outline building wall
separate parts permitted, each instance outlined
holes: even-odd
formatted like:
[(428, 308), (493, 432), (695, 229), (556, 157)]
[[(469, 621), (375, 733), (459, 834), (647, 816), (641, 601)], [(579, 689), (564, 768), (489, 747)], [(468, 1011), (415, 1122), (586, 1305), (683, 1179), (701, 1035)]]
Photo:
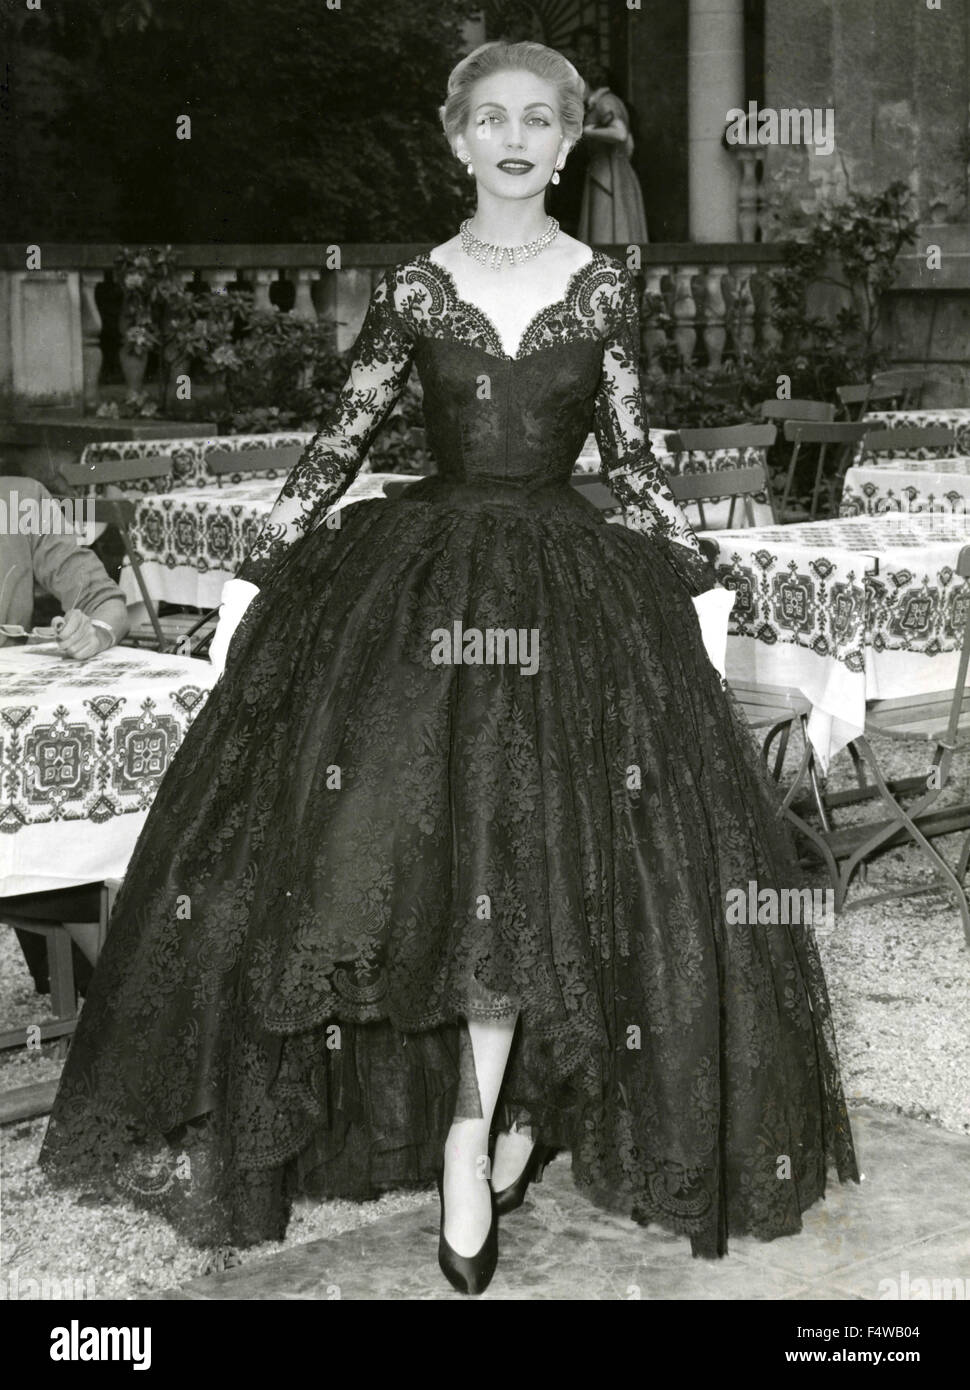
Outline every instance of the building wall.
[[(940, 0), (941, 10), (928, 10), (924, 0), (814, 0), (808, 5), (789, 0), (765, 0), (765, 105), (772, 107), (833, 107), (835, 114), (837, 154), (814, 159), (807, 178), (823, 188), (842, 179), (841, 161), (852, 186), (876, 189), (900, 178), (909, 182), (918, 200), (923, 221), (966, 223), (968, 215), (970, 68), (970, 7), (958, 0)], [(768, 171), (776, 177), (784, 165), (807, 163), (800, 151), (769, 149)]]
[[(919, 242), (902, 266), (899, 290), (893, 293), (886, 315), (887, 344), (895, 361), (933, 364), (935, 383), (928, 398), (942, 404), (965, 400), (970, 390), (970, 6), (963, 0), (939, 0), (940, 9), (930, 9), (924, 0), (765, 0), (765, 107), (833, 108), (836, 152), (828, 157), (796, 148), (768, 147), (763, 185), (776, 211), (808, 218), (817, 199), (837, 195), (847, 187), (873, 193), (900, 179), (912, 188), (921, 224)], [(939, 271), (927, 272), (926, 256), (929, 245), (940, 245), (944, 261)]]

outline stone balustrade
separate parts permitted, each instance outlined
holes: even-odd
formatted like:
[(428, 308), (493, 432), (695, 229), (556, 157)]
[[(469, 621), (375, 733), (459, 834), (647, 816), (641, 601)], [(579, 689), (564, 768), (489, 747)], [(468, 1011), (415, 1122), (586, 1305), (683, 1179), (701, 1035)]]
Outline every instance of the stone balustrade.
[[(57, 406), (92, 413), (103, 397), (103, 344), (120, 340), (121, 291), (115, 281), (115, 246), (54, 244), (36, 249), (0, 243), (0, 397), (16, 412)], [(642, 344), (648, 370), (658, 374), (673, 365), (699, 363), (718, 369), (725, 357), (770, 341), (768, 270), (780, 260), (780, 248), (753, 243), (724, 244), (658, 244), (636, 248), (645, 288), (642, 310)], [(324, 317), (335, 324), (337, 350), (346, 350), (354, 343), (374, 282), (387, 266), (406, 260), (425, 247), (409, 245), (274, 245), (270, 246), (186, 245), (175, 247), (181, 274), (198, 289), (220, 294), (244, 287), (252, 291), (257, 306), (287, 312), (308, 320)], [(140, 387), (146, 362), (122, 351), (120, 360), (129, 387)], [(627, 246), (602, 248), (628, 264), (634, 263)]]

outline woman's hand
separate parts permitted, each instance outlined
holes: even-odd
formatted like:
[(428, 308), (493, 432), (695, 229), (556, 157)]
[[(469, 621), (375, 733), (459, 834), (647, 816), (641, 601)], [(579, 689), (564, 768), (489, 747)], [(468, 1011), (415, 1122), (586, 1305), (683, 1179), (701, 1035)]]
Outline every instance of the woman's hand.
[(260, 591), (258, 587), (246, 580), (233, 579), (226, 582), (223, 587), (217, 627), (210, 642), (209, 659), (213, 667), (221, 674), (224, 669), (228, 649), (233, 635), (247, 608)]

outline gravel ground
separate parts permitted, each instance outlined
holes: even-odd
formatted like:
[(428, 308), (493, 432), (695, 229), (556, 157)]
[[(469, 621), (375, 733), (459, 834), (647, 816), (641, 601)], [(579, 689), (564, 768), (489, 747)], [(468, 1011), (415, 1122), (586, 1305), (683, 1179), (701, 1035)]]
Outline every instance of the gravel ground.
[[(836, 1023), (844, 1082), (850, 1102), (867, 1103), (970, 1136), (970, 957), (954, 903), (941, 891), (853, 909), (852, 902), (889, 884), (933, 880), (915, 847), (891, 851), (869, 871), (869, 884), (854, 888), (832, 934), (819, 937)], [(51, 1280), (48, 1292), (93, 1298), (131, 1298), (180, 1286), (193, 1278), (319, 1238), (339, 1234), (427, 1202), (427, 1193), (391, 1194), (371, 1203), (306, 1202), (295, 1209), (285, 1241), (241, 1251), (223, 1249), (204, 1252), (187, 1244), (159, 1219), (123, 1205), (87, 1202), (53, 1191), (35, 1164), (46, 1121), (40, 1118), (2, 1129), (3, 1225), (0, 1243), (0, 1297), (32, 1296), (27, 1280)], [(36, 1019), (38, 1001), (12, 931), (0, 932), (0, 1015), (11, 1028)], [(34, 1051), (11, 1051), (0, 1055), (0, 1090), (57, 1077), (61, 1064), (55, 1043)], [(925, 745), (873, 740), (878, 755), (895, 777), (925, 770)], [(970, 762), (964, 760), (947, 795), (951, 801), (970, 798)], [(838, 759), (829, 781), (833, 788), (851, 783), (849, 759)], [(960, 836), (936, 842), (953, 863)], [(841, 823), (873, 813), (856, 807), (841, 814)]]

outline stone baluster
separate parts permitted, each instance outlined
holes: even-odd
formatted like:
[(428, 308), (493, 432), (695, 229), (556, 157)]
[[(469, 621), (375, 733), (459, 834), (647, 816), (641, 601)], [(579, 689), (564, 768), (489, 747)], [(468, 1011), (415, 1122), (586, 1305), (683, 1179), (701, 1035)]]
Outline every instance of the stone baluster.
[(675, 321), (674, 338), (683, 367), (689, 367), (693, 360), (697, 336), (696, 322), (697, 312), (693, 289), (693, 279), (700, 274), (696, 266), (680, 265), (675, 270), (675, 296), (673, 310), (673, 317)]
[(738, 354), (746, 356), (750, 354), (753, 348), (755, 339), (754, 320), (754, 303), (751, 287), (751, 278), (755, 267), (749, 264), (737, 264), (733, 267), (732, 278), (733, 301), (732, 308), (732, 327), (735, 349)]
[(294, 317), (309, 321), (316, 321), (318, 316), (314, 303), (312, 286), (314, 281), (320, 280), (320, 270), (302, 268), (295, 271), (295, 297), (292, 312)]
[(756, 241), (759, 222), (759, 190), (757, 176), (757, 155), (754, 149), (739, 147), (737, 153), (740, 169), (740, 179), (738, 187), (738, 226), (739, 240), (743, 243), (752, 243)]
[(205, 279), (211, 293), (228, 294), (228, 286), (236, 280), (236, 273), (235, 269), (214, 268), (204, 271)]
[(723, 265), (709, 265), (703, 275), (704, 297), (704, 315), (703, 338), (708, 358), (708, 364), (711, 369), (716, 371), (720, 369), (727, 335), (726, 326), (726, 305), (722, 288), (722, 281), (727, 277), (727, 267)]
[(274, 308), (270, 296), (270, 287), (278, 278), (278, 271), (270, 269), (254, 269), (247, 273), (248, 282), (252, 285), (254, 298), (254, 307), (258, 312)]
[(667, 340), (660, 318), (666, 307), (662, 287), (663, 276), (668, 273), (665, 268), (657, 265), (650, 265), (645, 268), (645, 295), (642, 307), (642, 342), (648, 370), (653, 374), (663, 374), (662, 353)]
[(103, 279), (104, 272), (100, 270), (82, 270), (80, 274), (83, 383), (83, 401), (85, 409), (95, 410), (99, 402), (99, 385), (102, 360), (101, 338), (102, 322), (96, 299), (96, 289)]

